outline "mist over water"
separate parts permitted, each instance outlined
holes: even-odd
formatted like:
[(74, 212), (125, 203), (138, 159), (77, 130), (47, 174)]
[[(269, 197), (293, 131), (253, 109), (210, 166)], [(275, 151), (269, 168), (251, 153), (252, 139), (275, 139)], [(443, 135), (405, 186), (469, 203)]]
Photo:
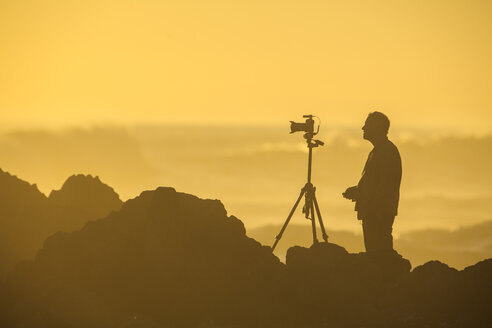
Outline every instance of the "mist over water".
[[(249, 232), (267, 226), (281, 226), (307, 179), (307, 147), (301, 133), (289, 134), (287, 126), (169, 126), (97, 127), (84, 129), (48, 130), (22, 130), (5, 133), (0, 136), (0, 155), (3, 169), (37, 185), (46, 195), (53, 189), (58, 189), (68, 176), (79, 173), (97, 175), (118, 192), (123, 200), (138, 196), (142, 190), (166, 186), (201, 197), (221, 200), (229, 212), (242, 220)], [(402, 158), (403, 172), (399, 212), (394, 225), (394, 235), (398, 237), (414, 231), (437, 229), (450, 231), (492, 220), (492, 151), (492, 137), (485, 135), (480, 137), (452, 134), (429, 130), (393, 129), (388, 137), (398, 146)], [(325, 226), (330, 230), (343, 230), (360, 235), (362, 229), (354, 211), (354, 204), (342, 198), (341, 193), (349, 186), (357, 184), (372, 144), (362, 139), (361, 128), (342, 128), (323, 125), (318, 138), (326, 142), (325, 146), (314, 149), (313, 179)], [(299, 225), (308, 224), (299, 208), (291, 222)], [(284, 236), (289, 239), (289, 227)], [(492, 242), (485, 240), (486, 248)]]
[[(184, 190), (189, 190), (203, 197), (220, 198), (230, 212), (242, 218), (248, 227), (256, 227), (268, 224), (279, 224), (283, 222), (306, 179), (307, 149), (301, 134), (288, 135), (287, 128), (248, 127), (212, 128), (146, 127), (133, 130), (142, 144), (145, 157), (160, 173), (156, 179)], [(409, 132), (403, 132), (404, 138), (397, 135), (392, 138), (399, 147), (403, 161), (403, 174), (400, 212), (395, 224), (395, 234), (413, 230), (431, 228), (455, 229), (461, 226), (473, 224), (490, 219), (492, 175), (487, 171), (492, 159), (488, 151), (492, 145), (490, 137), (437, 137), (431, 134), (420, 134), (412, 139)], [(313, 177), (325, 222), (330, 229), (360, 231), (360, 227), (353, 210), (353, 204), (342, 198), (341, 193), (346, 187), (357, 183), (368, 153), (372, 146), (361, 138), (361, 133), (355, 129), (336, 130), (327, 128), (318, 138), (325, 140), (326, 146), (314, 149)], [(293, 219), (299, 223), (307, 223), (300, 214)]]
[[(307, 168), (307, 148), (301, 133), (289, 134), (287, 127), (253, 126), (138, 126), (126, 129), (107, 127), (53, 131), (21, 131), (5, 133), (0, 137), (2, 168), (36, 184), (45, 194), (60, 186), (67, 176), (76, 173), (94, 174), (115, 188), (123, 199), (136, 197), (143, 189), (153, 189), (159, 186), (168, 186), (206, 198), (219, 198), (230, 213), (236, 215), (250, 228), (283, 223), (306, 180)], [(492, 163), (492, 137), (438, 136), (435, 132), (409, 130), (390, 132), (390, 138), (399, 148), (403, 163), (400, 209), (394, 225), (395, 234), (430, 228), (454, 229), (492, 219), (492, 174), (489, 169)], [(372, 144), (362, 139), (360, 129), (323, 126), (318, 138), (326, 142), (325, 146), (314, 149), (313, 179), (325, 224), (331, 229), (361, 232), (353, 210), (353, 203), (342, 198), (341, 193), (349, 186), (357, 183)], [(292, 218), (295, 223), (308, 224), (300, 213)]]

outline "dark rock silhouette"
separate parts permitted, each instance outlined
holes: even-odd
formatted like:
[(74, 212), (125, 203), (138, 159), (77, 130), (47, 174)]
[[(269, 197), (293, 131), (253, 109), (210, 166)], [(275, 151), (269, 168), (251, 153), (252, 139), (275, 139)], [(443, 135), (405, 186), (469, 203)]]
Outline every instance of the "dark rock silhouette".
[(124, 203), (120, 210), (96, 221), (89, 221), (82, 229), (69, 233), (59, 232), (49, 237), (33, 261), (22, 261), (0, 284), (0, 327), (15, 327), (256, 327), (489, 327), (492, 321), (489, 309), (492, 299), (492, 258), (459, 271), (437, 261), (429, 262), (410, 271), (410, 263), (395, 252), (351, 254), (338, 245), (324, 242), (308, 247), (293, 246), (288, 250), (285, 265), (269, 249), (247, 236), (242, 221), (228, 214), (219, 200), (205, 200), (167, 188), (159, 188), (153, 191), (145, 191), (138, 197)]
[[(435, 229), (427, 229), (401, 233), (395, 240), (395, 248), (401, 255), (410, 260), (413, 266), (421, 265), (434, 259), (438, 259), (447, 264), (460, 270), (492, 256), (492, 219), (481, 223), (462, 227), (455, 230)], [(295, 245), (309, 247), (312, 242), (312, 229), (310, 225), (290, 224), (280, 243), (275, 250), (274, 254), (284, 262), (288, 247)], [(350, 231), (327, 230), (331, 242), (342, 246), (352, 253), (362, 252), (364, 248), (362, 236)], [(275, 235), (280, 229), (282, 225), (266, 225), (248, 229), (248, 235), (265, 245), (271, 245)], [(322, 232), (318, 231), (318, 236)]]
[[(294, 245), (308, 247), (312, 244), (312, 226), (305, 224), (290, 224), (282, 238), (282, 240), (275, 249), (274, 254), (280, 258), (284, 263), (288, 248)], [(350, 252), (359, 252), (363, 250), (364, 246), (362, 236), (349, 231), (340, 231), (327, 229), (326, 231), (329, 236), (329, 241), (336, 244), (343, 245), (346, 250)], [(274, 237), (279, 231), (281, 229), (281, 225), (266, 225), (264, 226), (256, 227), (248, 230), (248, 235), (263, 244), (268, 245), (273, 243)], [(318, 227), (316, 235), (321, 236), (321, 231)]]
[(399, 300), (395, 300), (392, 304), (400, 304), (400, 308), (395, 313), (404, 312), (408, 317), (412, 317), (419, 321), (425, 318), (425, 323), (430, 321), (435, 324), (450, 321), (449, 314), (460, 309), (455, 304), (464, 300), (460, 292), (460, 277), (458, 271), (438, 261), (432, 261), (414, 269), (411, 276), (406, 277), (400, 282), (400, 286), (396, 290), (402, 294)]
[(49, 233), (48, 232), (45, 225), (49, 217), (49, 210), (46, 196), (40, 192), (35, 184), (32, 185), (0, 169), (0, 276), (5, 272), (10, 269), (20, 260), (33, 256)]
[(307, 248), (295, 246), (289, 249), (286, 257), (289, 276), (292, 289), (297, 293), (295, 297), (303, 318), (314, 326), (348, 326), (379, 322), (383, 321), (383, 314), (385, 307), (381, 300), (390, 285), (410, 272), (411, 266), (408, 260), (404, 259), (395, 252), (382, 254), (377, 257), (367, 253), (350, 254), (342, 247), (329, 243), (320, 243)]
[[(123, 322), (129, 324), (140, 318), (148, 318), (164, 326), (226, 325), (238, 323), (247, 324), (268, 324), (272, 319), (279, 320), (281, 311), (286, 311), (282, 285), (285, 267), (271, 252), (269, 248), (246, 236), (242, 222), (233, 216), (228, 216), (222, 204), (216, 200), (201, 200), (194, 196), (175, 192), (173, 188), (160, 188), (154, 191), (146, 191), (136, 198), (125, 203), (119, 212), (114, 212), (104, 219), (87, 223), (83, 229), (70, 233), (58, 233), (47, 239), (43, 249), (39, 251), (34, 262), (19, 263), (8, 279), (12, 297), (21, 300), (10, 313), (36, 313), (32, 316), (14, 315), (9, 325), (93, 327), (108, 326)], [(33, 307), (23, 307), (28, 303)]]
[(483, 324), (492, 324), (492, 314), (490, 310), (490, 304), (492, 304), (492, 259), (486, 259), (466, 268), (460, 273), (464, 281), (465, 291), (465, 298), (466, 302), (464, 308), (460, 308), (458, 312), (454, 313), (456, 316), (460, 316), (461, 311), (465, 310), (464, 321), (472, 321), (477, 323), (477, 326)]
[(309, 248), (297, 247), (290, 248), (287, 254), (287, 270), (289, 277), (289, 288), (294, 291), (293, 295), (298, 315), (290, 321), (296, 326), (306, 325), (316, 327), (332, 326), (337, 327), (489, 327), (492, 323), (492, 315), (489, 310), (492, 299), (492, 259), (485, 260), (459, 271), (437, 261), (431, 261), (410, 271), (410, 263), (396, 253), (378, 258), (366, 253), (350, 254), (341, 247), (333, 244), (320, 243)]
[(80, 175), (73, 175), (67, 179), (60, 190), (53, 190), (49, 195), (48, 200), (53, 213), (54, 217), (59, 218), (59, 229), (66, 232), (81, 228), (87, 221), (107, 216), (112, 211), (116, 211), (120, 209), (123, 203), (114, 189), (100, 181), (99, 177), (94, 177), (90, 175)]
[(0, 169), (0, 276), (12, 268), (18, 261), (33, 258), (36, 251), (41, 248), (45, 239), (50, 235), (58, 231), (72, 231), (80, 228), (88, 221), (107, 216), (111, 211), (120, 209), (122, 203), (118, 196), (113, 189), (101, 182), (98, 177), (79, 175), (70, 177), (58, 191), (53, 191), (48, 198), (39, 191), (36, 185), (32, 185)]
[(492, 274), (492, 258), (468, 267), (461, 271), (451, 268), (445, 264), (438, 261), (431, 261), (414, 269), (411, 274), (404, 277), (394, 287), (385, 301), (387, 305), (390, 320), (397, 326), (413, 327), (424, 326), (471, 327), (489, 327), (492, 323), (492, 315), (489, 310), (492, 299), (492, 285), (490, 281)]

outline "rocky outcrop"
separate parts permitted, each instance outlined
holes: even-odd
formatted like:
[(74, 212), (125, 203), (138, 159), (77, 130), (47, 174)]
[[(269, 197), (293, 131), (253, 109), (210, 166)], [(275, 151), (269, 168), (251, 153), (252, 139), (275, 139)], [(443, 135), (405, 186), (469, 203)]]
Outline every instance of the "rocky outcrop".
[(58, 231), (72, 231), (80, 228), (88, 221), (104, 217), (112, 211), (120, 209), (122, 203), (118, 196), (113, 189), (101, 182), (98, 177), (79, 175), (73, 176), (68, 179), (60, 190), (54, 191), (47, 197), (39, 191), (36, 185), (32, 185), (0, 169), (0, 277), (13, 268), (17, 261), (34, 258), (35, 254), (42, 246), (46, 238)]
[(100, 181), (99, 177), (94, 177), (90, 175), (84, 175), (80, 174), (70, 176), (64, 183), (60, 190), (53, 190), (49, 195), (48, 200), (52, 213), (53, 217), (58, 219), (57, 225), (59, 230), (67, 232), (82, 228), (85, 223), (91, 220), (105, 217), (112, 211), (116, 211), (120, 209), (123, 203), (114, 189)]
[(431, 261), (414, 269), (410, 274), (404, 277), (392, 289), (385, 302), (392, 322), (397, 326), (412, 327), (424, 326), (469, 327), (490, 327), (492, 323), (492, 315), (489, 310), (492, 299), (492, 285), (490, 281), (492, 274), (492, 258), (468, 267), (461, 271), (451, 268), (445, 264), (438, 261)]
[(411, 270), (410, 262), (395, 252), (367, 253), (349, 253), (342, 247), (332, 243), (318, 243), (310, 247), (291, 246), (286, 255), (286, 264), (281, 263), (269, 248), (248, 237), (241, 221), (233, 216), (229, 216), (220, 201), (203, 199), (167, 188), (158, 188), (126, 202), (118, 212), (112, 212), (105, 218), (87, 223), (82, 229), (69, 233), (59, 232), (48, 238), (34, 260), (19, 263), (0, 287), (0, 326), (7, 327), (320, 327), (490, 327), (492, 318), (489, 308), (492, 303), (492, 258), (459, 271), (437, 261), (432, 261)]
[(295, 246), (289, 249), (286, 257), (290, 288), (295, 291), (294, 298), (300, 313), (299, 318), (313, 326), (345, 326), (349, 327), (365, 324), (371, 324), (384, 321), (384, 315), (385, 305), (383, 299), (388, 289), (402, 277), (409, 274), (411, 267), (410, 262), (400, 256), (395, 252), (372, 254), (361, 253), (355, 254), (348, 253), (343, 247), (330, 243), (319, 243), (307, 248)]
[(492, 315), (488, 309), (492, 299), (492, 259), (485, 260), (459, 271), (438, 261), (431, 261), (410, 271), (410, 262), (396, 253), (350, 254), (339, 246), (327, 243), (320, 243), (309, 248), (297, 247), (290, 248), (287, 254), (287, 267), (290, 289), (295, 291), (294, 296), (298, 310), (298, 318), (302, 318), (297, 324), (307, 323), (314, 327), (332, 326), (339, 327), (488, 327), (492, 324)]
[(160, 188), (154, 191), (143, 192), (140, 196), (125, 203), (119, 212), (113, 212), (106, 218), (86, 224), (83, 229), (70, 233), (57, 233), (48, 239), (34, 261), (21, 263), (11, 275), (8, 281), (13, 296), (20, 300), (11, 313), (30, 313), (34, 315), (11, 315), (9, 325), (93, 327), (113, 326), (117, 323), (136, 324), (142, 319), (164, 326), (230, 325), (240, 323), (247, 325), (267, 324), (282, 317), (285, 307), (285, 266), (271, 253), (270, 249), (247, 237), (242, 222), (233, 216), (228, 216), (222, 204), (216, 200), (203, 200), (191, 195), (180, 193), (171, 188)]
[(48, 235), (48, 230), (45, 225), (49, 219), (49, 208), (46, 196), (40, 192), (35, 184), (30, 184), (7, 172), (0, 170), (0, 277), (8, 270), (12, 268), (19, 260), (33, 256), (35, 251), (39, 249), (45, 239)]

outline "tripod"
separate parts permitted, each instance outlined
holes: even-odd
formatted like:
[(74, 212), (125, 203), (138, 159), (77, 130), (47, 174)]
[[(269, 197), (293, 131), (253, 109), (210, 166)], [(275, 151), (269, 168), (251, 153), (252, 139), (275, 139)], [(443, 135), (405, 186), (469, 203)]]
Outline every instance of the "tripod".
[(313, 239), (313, 244), (318, 243), (316, 232), (316, 215), (318, 219), (324, 241), (327, 242), (328, 236), (325, 231), (324, 225), (322, 219), (315, 193), (316, 189), (311, 182), (312, 151), (313, 148), (325, 145), (322, 141), (313, 139), (314, 133), (307, 133), (304, 135), (309, 149), (308, 162), (308, 169), (307, 182), (302, 188), (300, 193), (284, 224), (279, 233), (275, 238), (276, 239), (272, 247), (272, 251), (273, 251), (281, 238), (284, 232), (303, 196), (305, 197), (305, 202), (302, 211), (305, 215), (305, 218), (311, 220)]

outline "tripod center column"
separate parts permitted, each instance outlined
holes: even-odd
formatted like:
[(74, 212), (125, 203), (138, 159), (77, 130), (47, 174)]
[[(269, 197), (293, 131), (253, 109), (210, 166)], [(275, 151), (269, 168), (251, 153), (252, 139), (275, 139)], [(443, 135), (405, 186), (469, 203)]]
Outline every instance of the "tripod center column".
[(313, 147), (310, 140), (308, 140), (309, 155), (308, 156), (308, 172), (307, 181), (310, 185), (311, 181), (311, 177), (312, 157), (312, 149)]

